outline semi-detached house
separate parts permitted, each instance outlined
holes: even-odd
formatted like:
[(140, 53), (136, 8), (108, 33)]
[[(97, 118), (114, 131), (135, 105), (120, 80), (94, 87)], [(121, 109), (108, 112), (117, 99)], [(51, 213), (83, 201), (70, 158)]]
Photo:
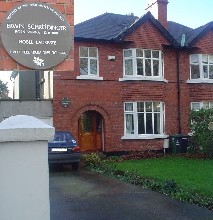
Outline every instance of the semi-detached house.
[[(213, 36), (213, 22), (195, 29), (173, 22), (167, 21), (167, 0), (156, 0), (158, 11), (158, 20), (149, 12), (139, 18), (132, 15), (123, 15), (107, 13), (75, 25), (74, 48), (74, 72), (58, 72), (54, 77), (54, 98), (53, 102), (54, 122), (56, 129), (71, 131), (78, 141), (83, 151), (102, 151), (107, 153), (114, 152), (156, 150), (163, 149), (164, 139), (173, 134), (181, 134), (185, 135), (189, 134), (188, 117), (190, 109), (208, 108), (213, 106), (213, 46), (212, 42)], [(66, 108), (61, 106), (60, 101), (65, 97), (70, 100), (70, 106)]]

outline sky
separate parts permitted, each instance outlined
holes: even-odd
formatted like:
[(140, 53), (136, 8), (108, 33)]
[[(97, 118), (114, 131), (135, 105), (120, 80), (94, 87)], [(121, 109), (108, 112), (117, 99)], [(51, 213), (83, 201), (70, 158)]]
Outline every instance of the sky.
[[(74, 14), (75, 18), (75, 24), (76, 24), (105, 13), (109, 13), (122, 14), (124, 15), (132, 13), (139, 17), (143, 16), (146, 12), (144, 9), (148, 2), (148, 0), (74, 0), (75, 10)], [(213, 20), (213, 0), (169, 0), (168, 9), (167, 7), (168, 19), (169, 21), (173, 21), (184, 25), (189, 27), (194, 28), (201, 26)]]

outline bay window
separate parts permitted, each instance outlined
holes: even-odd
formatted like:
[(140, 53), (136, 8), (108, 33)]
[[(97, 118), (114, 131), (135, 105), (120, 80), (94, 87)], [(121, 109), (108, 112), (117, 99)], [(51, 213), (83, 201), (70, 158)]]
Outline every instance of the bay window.
[(126, 49), (123, 51), (123, 55), (124, 61), (123, 60), (124, 66), (124, 77), (137, 77), (145, 79), (147, 78), (152, 79), (159, 78), (163, 78), (164, 72), (164, 67), (163, 54), (162, 52), (158, 50), (142, 49), (137, 48), (135, 49)]
[(125, 130), (124, 131), (125, 135), (130, 136), (128, 135), (137, 136), (156, 135), (160, 135), (164, 134), (164, 103), (160, 102), (128, 102), (124, 103), (124, 126)]

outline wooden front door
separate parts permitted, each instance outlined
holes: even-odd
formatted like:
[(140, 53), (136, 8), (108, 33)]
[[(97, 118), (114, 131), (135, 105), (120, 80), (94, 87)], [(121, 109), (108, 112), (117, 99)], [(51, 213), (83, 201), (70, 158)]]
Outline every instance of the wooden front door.
[(94, 111), (88, 111), (84, 113), (83, 113), (80, 118), (79, 121), (79, 143), (82, 152), (91, 151), (102, 151), (102, 131), (103, 121), (102, 117), (98, 112)]

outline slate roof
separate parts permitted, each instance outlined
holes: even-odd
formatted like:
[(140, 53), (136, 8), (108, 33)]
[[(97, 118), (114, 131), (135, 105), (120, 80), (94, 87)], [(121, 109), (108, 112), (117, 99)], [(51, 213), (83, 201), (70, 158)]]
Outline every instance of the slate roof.
[[(168, 23), (168, 30), (165, 29), (158, 20), (155, 19), (150, 12), (139, 18), (133, 15), (123, 15), (110, 13), (106, 13), (83, 22), (75, 25), (75, 40), (83, 40), (88, 41), (86, 40), (99, 41), (115, 41), (117, 42), (122, 41), (125, 36), (133, 31), (144, 22), (148, 20), (154, 24), (158, 29), (174, 46), (178, 47), (183, 43), (182, 47), (183, 46), (193, 46), (193, 44), (196, 40), (198, 38), (206, 31), (213, 27), (213, 21), (203, 26), (193, 29), (189, 27), (170, 21)], [(184, 35), (184, 42), (181, 42), (183, 39), (183, 33)]]
[(122, 31), (128, 28), (134, 21), (138, 19), (138, 17), (130, 15), (123, 15), (108, 13), (106, 13), (88, 20), (79, 24), (75, 25), (75, 37), (77, 38), (81, 38), (99, 40), (111, 40), (115, 39), (118, 34)]
[(188, 27), (175, 22), (169, 21), (168, 22), (168, 30), (173, 37), (174, 37), (177, 42), (181, 43), (182, 35), (183, 34), (185, 34), (192, 31), (193, 29)]
[(208, 31), (211, 29), (213, 29), (213, 22), (210, 22), (206, 24), (195, 29), (191, 31), (186, 34), (187, 38), (187, 42), (186, 43), (189, 47), (193, 46), (194, 42)]

